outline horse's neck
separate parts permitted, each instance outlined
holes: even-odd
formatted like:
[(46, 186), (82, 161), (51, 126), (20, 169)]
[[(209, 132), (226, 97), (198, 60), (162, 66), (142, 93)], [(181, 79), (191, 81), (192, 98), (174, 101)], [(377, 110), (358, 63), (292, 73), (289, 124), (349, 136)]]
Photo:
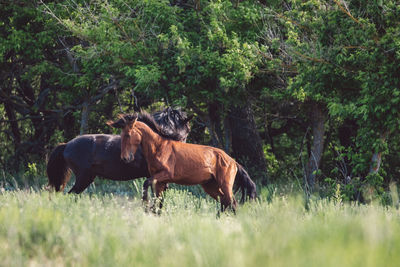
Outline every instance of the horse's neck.
[(150, 127), (143, 123), (137, 122), (138, 123), (137, 127), (140, 131), (142, 135), (142, 140), (141, 145), (144, 153), (146, 157), (151, 156), (157, 149), (160, 145), (162, 141), (162, 137), (153, 131)]

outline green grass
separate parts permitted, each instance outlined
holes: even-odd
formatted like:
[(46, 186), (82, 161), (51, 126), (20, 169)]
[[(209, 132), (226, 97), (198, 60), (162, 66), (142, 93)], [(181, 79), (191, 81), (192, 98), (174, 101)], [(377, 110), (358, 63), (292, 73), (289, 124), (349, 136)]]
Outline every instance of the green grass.
[(262, 197), (258, 203), (250, 203), (240, 207), (236, 216), (228, 213), (216, 218), (218, 205), (210, 199), (196, 196), (187, 191), (173, 189), (168, 192), (163, 213), (159, 216), (144, 212), (140, 200), (136, 197), (106, 193), (87, 193), (79, 196), (49, 193), (44, 191), (28, 190), (0, 191), (0, 266), (34, 266), (38, 265), (61, 266), (261, 266), (397, 266), (400, 261), (400, 213), (396, 208), (371, 205), (336, 204), (327, 200), (316, 200), (310, 203), (309, 211), (304, 209), (304, 202), (301, 197), (273, 196), (271, 202)]

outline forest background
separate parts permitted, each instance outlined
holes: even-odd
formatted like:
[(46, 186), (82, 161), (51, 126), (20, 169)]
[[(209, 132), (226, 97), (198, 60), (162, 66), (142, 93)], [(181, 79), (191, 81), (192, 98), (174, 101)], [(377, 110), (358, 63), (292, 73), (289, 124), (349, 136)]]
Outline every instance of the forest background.
[(400, 162), (399, 123), (400, 83), (400, 4), (396, 1), (330, 0), (245, 1), (235, 0), (126, 0), (90, 1), (76, 0), (54, 1), (8, 1), (0, 0), (0, 166), (4, 173), (36, 173), (44, 168), (48, 153), (60, 142), (65, 142), (80, 134), (113, 132), (104, 122), (122, 113), (143, 110), (155, 111), (167, 106), (181, 107), (185, 111), (195, 115), (188, 141), (222, 148), (246, 167), (254, 180), (261, 186), (277, 184), (299, 187), (306, 192), (364, 201), (370, 198), (388, 199), (387, 189), (399, 181)]

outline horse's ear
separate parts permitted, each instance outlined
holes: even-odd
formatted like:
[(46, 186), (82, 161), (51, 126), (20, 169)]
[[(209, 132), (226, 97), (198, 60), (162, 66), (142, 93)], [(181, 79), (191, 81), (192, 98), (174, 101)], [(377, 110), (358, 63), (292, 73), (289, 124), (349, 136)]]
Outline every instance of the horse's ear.
[(136, 123), (138, 118), (136, 117), (133, 122), (134, 125)]
[(184, 121), (184, 123), (186, 123), (190, 121), (194, 116), (193, 114), (189, 115)]
[(114, 125), (114, 121), (110, 120), (106, 122), (107, 125), (112, 127), (115, 128)]
[(119, 120), (116, 122), (115, 122), (111, 120), (107, 121), (107, 123), (106, 124), (114, 128), (123, 128), (125, 124), (125, 122), (124, 121), (120, 119), (121, 120)]
[(124, 118), (126, 118), (126, 122), (131, 125), (132, 125), (136, 122), (138, 118), (138, 114), (136, 113), (130, 115), (126, 117)]

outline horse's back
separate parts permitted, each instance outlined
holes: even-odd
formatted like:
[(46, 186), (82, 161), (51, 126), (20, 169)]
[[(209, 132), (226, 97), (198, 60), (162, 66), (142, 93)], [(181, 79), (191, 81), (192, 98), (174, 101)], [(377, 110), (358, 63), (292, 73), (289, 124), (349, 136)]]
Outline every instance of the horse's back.
[(197, 183), (193, 180), (207, 180), (217, 176), (219, 169), (223, 166), (225, 167), (237, 164), (233, 158), (232, 158), (222, 150), (214, 147), (194, 144), (182, 143), (172, 141), (171, 143), (175, 161), (174, 172), (177, 177), (185, 178), (186, 181), (193, 181), (188, 183)]
[(176, 142), (177, 141), (171, 141), (174, 152), (178, 155), (179, 159), (184, 160), (189, 158), (193, 162), (203, 163), (202, 162), (214, 165), (213, 161), (219, 159), (228, 164), (235, 162), (235, 160), (229, 156), (226, 152), (221, 149), (209, 146), (196, 144)]
[(90, 160), (90, 156), (93, 152), (93, 148), (94, 138), (92, 135), (80, 135), (82, 136), (78, 136), (71, 140), (67, 143), (63, 155), (64, 153), (64, 157), (67, 161), (76, 162), (74, 161), (80, 162), (83, 166), (83, 164), (87, 164)]
[(81, 135), (68, 142), (65, 150), (64, 151), (64, 157), (75, 173), (87, 172), (105, 178), (116, 180), (128, 180), (136, 178), (148, 176), (148, 172), (146, 163), (140, 151), (135, 156), (135, 160), (131, 163), (127, 164), (122, 161), (120, 157), (121, 151), (121, 139), (119, 135), (97, 134), (91, 134), (87, 135)]

